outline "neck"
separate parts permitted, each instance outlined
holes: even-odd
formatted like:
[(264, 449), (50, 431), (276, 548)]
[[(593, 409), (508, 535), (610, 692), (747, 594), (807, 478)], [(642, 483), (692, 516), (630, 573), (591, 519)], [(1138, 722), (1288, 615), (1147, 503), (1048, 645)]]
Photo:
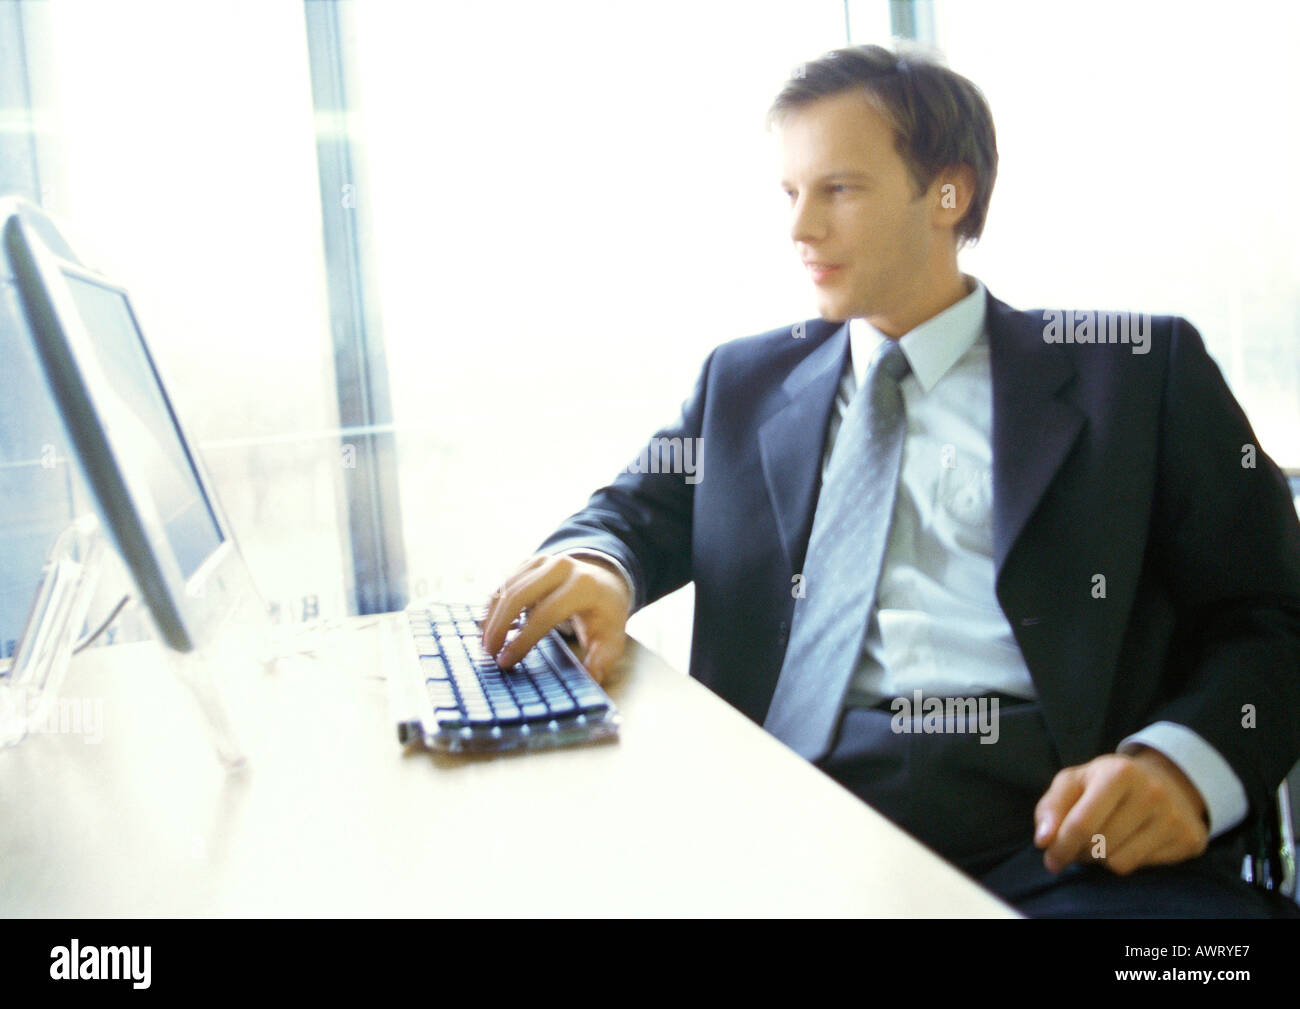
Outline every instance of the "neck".
[(919, 282), (906, 303), (889, 312), (867, 317), (867, 321), (881, 333), (890, 338), (897, 339), (964, 298), (970, 293), (965, 280), (954, 262), (950, 270), (945, 270), (942, 276), (936, 279), (929, 277)]

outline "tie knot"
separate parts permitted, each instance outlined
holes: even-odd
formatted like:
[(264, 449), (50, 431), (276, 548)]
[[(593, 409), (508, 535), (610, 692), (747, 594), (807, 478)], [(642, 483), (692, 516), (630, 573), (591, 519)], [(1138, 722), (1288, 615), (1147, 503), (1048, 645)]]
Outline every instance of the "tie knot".
[(910, 369), (906, 357), (902, 351), (898, 340), (886, 338), (878, 351), (872, 370), (881, 371), (897, 382), (907, 375)]

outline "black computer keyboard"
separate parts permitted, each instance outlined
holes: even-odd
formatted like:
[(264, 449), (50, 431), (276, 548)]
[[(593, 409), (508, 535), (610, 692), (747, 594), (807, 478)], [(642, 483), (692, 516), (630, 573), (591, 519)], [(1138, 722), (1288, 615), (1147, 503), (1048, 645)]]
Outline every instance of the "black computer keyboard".
[(617, 735), (620, 717), (614, 704), (571, 652), (558, 633), (552, 630), (516, 666), (503, 671), (482, 647), (480, 623), (486, 612), (480, 607), (439, 603), (407, 609), (410, 645), (419, 663), (422, 717), (399, 722), (399, 738), (404, 743), (422, 735), (427, 746), (448, 751), (484, 751), (553, 746)]

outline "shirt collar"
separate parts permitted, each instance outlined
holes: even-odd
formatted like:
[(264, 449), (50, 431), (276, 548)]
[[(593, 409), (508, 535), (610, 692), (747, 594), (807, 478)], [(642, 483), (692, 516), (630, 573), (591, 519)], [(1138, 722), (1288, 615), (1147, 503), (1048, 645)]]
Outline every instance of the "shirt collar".
[[(947, 372), (974, 344), (984, 333), (987, 302), (985, 286), (976, 278), (963, 275), (971, 289), (968, 295), (903, 335), (899, 342), (914, 377), (927, 394)], [(858, 387), (862, 387), (867, 369), (882, 341), (888, 338), (863, 318), (852, 318), (849, 323), (851, 361)]]

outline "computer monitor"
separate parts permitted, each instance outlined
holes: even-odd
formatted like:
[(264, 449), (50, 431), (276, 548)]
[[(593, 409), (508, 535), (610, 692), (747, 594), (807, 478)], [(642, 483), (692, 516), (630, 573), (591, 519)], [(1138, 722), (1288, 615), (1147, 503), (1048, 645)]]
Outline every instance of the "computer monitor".
[(12, 198), (4, 201), (4, 243), (34, 345), (69, 437), (106, 525), (166, 644), (185, 653), (213, 643), (233, 614), (258, 598), (248, 572), (195, 447), (183, 430), (124, 288), (79, 263), (46, 214), (28, 202)]

